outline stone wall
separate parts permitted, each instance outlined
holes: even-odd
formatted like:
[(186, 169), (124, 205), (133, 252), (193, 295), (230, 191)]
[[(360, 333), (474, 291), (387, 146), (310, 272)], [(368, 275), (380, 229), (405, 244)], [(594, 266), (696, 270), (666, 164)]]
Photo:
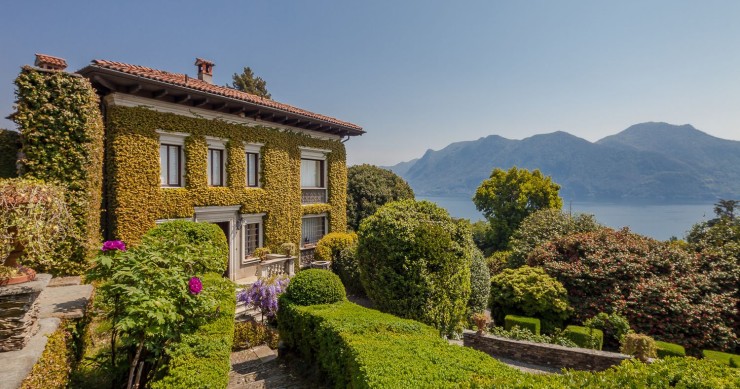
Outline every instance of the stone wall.
[(41, 292), (46, 286), (51, 278), (49, 274), (39, 274), (35, 281), (0, 287), (0, 352), (19, 350), (25, 346), (38, 329), (39, 306), (38, 297)]
[(605, 370), (612, 366), (620, 364), (624, 360), (632, 357), (617, 353), (579, 348), (572, 348), (556, 345), (515, 340), (489, 335), (478, 336), (474, 331), (465, 331), (463, 335), (464, 339), (464, 345), (486, 353), (494, 357), (500, 357), (533, 364), (558, 368), (568, 368), (578, 370), (585, 370), (598, 371)]

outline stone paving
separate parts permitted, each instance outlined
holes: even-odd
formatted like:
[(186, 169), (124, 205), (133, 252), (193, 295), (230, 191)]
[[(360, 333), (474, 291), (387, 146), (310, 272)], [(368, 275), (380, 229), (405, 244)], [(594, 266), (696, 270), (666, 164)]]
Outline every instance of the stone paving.
[(57, 281), (52, 280), (38, 297), (39, 311), (39, 329), (22, 350), (6, 352), (0, 352), (0, 389), (14, 389), (18, 388), (37, 362), (45, 348), (48, 336), (58, 329), (61, 319), (73, 319), (82, 317), (93, 289), (92, 285), (79, 285), (79, 277), (67, 277)]
[(232, 370), (229, 375), (228, 389), (295, 389), (328, 388), (315, 377), (308, 376), (297, 368), (302, 361), (288, 357), (277, 358), (277, 352), (266, 346), (260, 346), (250, 349), (233, 352), (231, 356)]

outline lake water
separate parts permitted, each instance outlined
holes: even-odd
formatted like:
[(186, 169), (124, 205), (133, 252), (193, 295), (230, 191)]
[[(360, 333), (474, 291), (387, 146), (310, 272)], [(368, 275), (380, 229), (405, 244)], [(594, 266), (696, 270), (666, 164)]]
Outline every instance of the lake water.
[[(607, 203), (583, 202), (565, 203), (562, 209), (566, 212), (570, 210), (574, 213), (583, 213), (594, 214), (601, 224), (617, 229), (627, 226), (634, 232), (661, 240), (666, 240), (673, 236), (683, 238), (691, 227), (698, 222), (706, 221), (714, 217), (713, 204), (638, 204), (634, 205)], [(431, 201), (448, 210), (452, 217), (465, 218), (475, 221), (484, 219), (481, 213), (477, 211), (471, 199), (456, 197), (439, 197), (417, 196), (417, 199)]]

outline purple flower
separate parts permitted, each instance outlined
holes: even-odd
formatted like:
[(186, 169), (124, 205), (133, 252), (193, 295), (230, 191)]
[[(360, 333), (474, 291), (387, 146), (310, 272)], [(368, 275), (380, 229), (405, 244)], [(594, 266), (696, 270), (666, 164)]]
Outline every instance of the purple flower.
[(189, 281), (189, 289), (190, 293), (195, 295), (199, 294), (202, 290), (202, 284), (201, 280), (197, 277), (191, 277)]
[(124, 242), (119, 240), (114, 240), (110, 241), (106, 241), (104, 242), (102, 247), (102, 251), (112, 251), (117, 250), (122, 251), (126, 251), (126, 246)]
[(287, 276), (276, 276), (264, 279), (260, 278), (248, 289), (243, 289), (237, 293), (237, 301), (259, 309), (263, 315), (270, 319), (274, 318), (278, 308), (278, 296), (284, 292), (290, 280)]

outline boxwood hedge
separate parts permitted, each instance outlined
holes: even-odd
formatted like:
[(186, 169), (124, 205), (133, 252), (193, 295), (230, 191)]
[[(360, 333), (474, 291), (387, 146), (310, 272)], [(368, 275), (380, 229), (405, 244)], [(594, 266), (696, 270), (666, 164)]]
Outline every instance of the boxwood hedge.
[(601, 373), (566, 371), (561, 375), (534, 375), (511, 368), (481, 352), (468, 348), (451, 345), (439, 336), (436, 330), (424, 324), (361, 307), (348, 301), (321, 305), (299, 306), (284, 298), (278, 314), (280, 336), (286, 346), (298, 353), (308, 362), (315, 364), (335, 387), (372, 388), (608, 388), (640, 387), (661, 388), (685, 387), (696, 388), (735, 388), (740, 386), (740, 373), (714, 362), (689, 358), (667, 358), (648, 365), (632, 359)]

